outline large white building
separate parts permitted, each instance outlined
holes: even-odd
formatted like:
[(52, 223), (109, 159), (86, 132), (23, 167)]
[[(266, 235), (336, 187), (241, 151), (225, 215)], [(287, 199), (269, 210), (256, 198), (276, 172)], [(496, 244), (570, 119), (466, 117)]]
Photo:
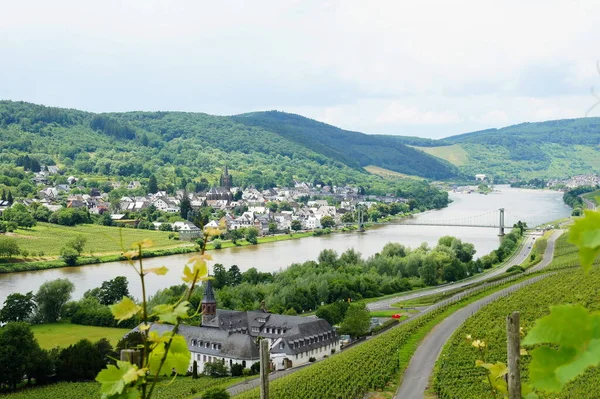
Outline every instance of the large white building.
[[(308, 363), (310, 358), (321, 359), (340, 350), (339, 336), (326, 320), (313, 317), (290, 316), (270, 313), (265, 310), (250, 311), (246, 312), (217, 309), (212, 284), (209, 280), (205, 285), (204, 297), (202, 302), (203, 320), (202, 326), (181, 325), (178, 333), (185, 337), (192, 355), (190, 365), (190, 370), (196, 360), (199, 372), (203, 372), (206, 362), (223, 361), (229, 369), (233, 364), (240, 364), (248, 369), (255, 363), (259, 363), (259, 337), (269, 342), (271, 358), (274, 368), (279, 369), (299, 366)], [(173, 326), (154, 324), (150, 330), (169, 331)]]

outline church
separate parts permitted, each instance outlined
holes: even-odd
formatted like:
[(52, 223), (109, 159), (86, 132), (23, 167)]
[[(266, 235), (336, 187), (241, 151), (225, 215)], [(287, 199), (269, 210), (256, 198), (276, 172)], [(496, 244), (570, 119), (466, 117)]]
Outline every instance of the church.
[[(202, 326), (181, 325), (178, 333), (185, 337), (191, 354), (190, 371), (196, 360), (199, 373), (203, 372), (205, 363), (222, 360), (228, 368), (235, 364), (240, 364), (245, 368), (249, 368), (255, 363), (259, 363), (259, 337), (269, 342), (271, 360), (273, 369), (279, 370), (304, 365), (312, 358), (317, 360), (340, 351), (340, 340), (336, 332), (326, 320), (313, 317), (291, 316), (270, 313), (263, 309), (247, 312), (218, 309), (210, 279), (204, 286), (204, 296), (201, 304), (202, 314)], [(173, 326), (154, 324), (150, 330), (162, 332), (170, 330)]]
[(206, 194), (207, 201), (221, 200), (232, 201), (233, 199), (233, 195), (231, 191), (232, 186), (232, 177), (228, 170), (227, 164), (224, 169), (219, 181), (219, 188), (212, 187)]

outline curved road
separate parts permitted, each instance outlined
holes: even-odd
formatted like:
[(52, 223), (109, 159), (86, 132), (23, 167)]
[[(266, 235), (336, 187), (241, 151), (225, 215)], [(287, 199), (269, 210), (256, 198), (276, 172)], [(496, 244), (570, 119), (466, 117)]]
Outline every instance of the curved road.
[(527, 235), (518, 254), (512, 258), (509, 262), (488, 272), (480, 274), (470, 279), (454, 283), (436, 287), (437, 288), (428, 289), (413, 293), (408, 293), (404, 295), (399, 295), (395, 297), (371, 303), (367, 305), (368, 309), (372, 311), (375, 310), (388, 309), (393, 304), (403, 300), (408, 300), (456, 289), (462, 287), (466, 287), (482, 281), (505, 272), (510, 266), (518, 265), (524, 262), (528, 257), (535, 239), (542, 236), (541, 232)]
[[(542, 275), (504, 289), (479, 300), (455, 312), (445, 319), (430, 332), (421, 343), (415, 352), (405, 372), (400, 386), (394, 398), (399, 399), (422, 399), (429, 382), (430, 377), (436, 361), (445, 343), (463, 322), (483, 306), (524, 286), (548, 276)], [(550, 237), (543, 259), (533, 270), (538, 270), (545, 267), (551, 262), (556, 239), (564, 232), (559, 230)]]

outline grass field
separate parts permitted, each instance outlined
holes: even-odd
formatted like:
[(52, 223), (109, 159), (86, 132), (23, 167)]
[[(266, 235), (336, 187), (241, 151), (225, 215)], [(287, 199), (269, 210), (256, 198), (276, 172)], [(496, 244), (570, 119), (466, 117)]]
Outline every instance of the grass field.
[(117, 343), (129, 329), (112, 328), (102, 327), (86, 326), (67, 323), (54, 323), (52, 324), (44, 324), (32, 325), (31, 328), (41, 347), (45, 349), (50, 349), (57, 346), (66, 347), (79, 341), (84, 338), (94, 342), (102, 338), (107, 338), (114, 347)]
[(393, 177), (394, 178), (409, 178), (422, 179), (417, 176), (409, 175), (394, 171), (383, 168), (376, 166), (370, 165), (363, 168), (368, 172), (385, 178)]
[(391, 316), (395, 314), (399, 314), (403, 315), (399, 319), (399, 320), (403, 320), (409, 317), (404, 314), (408, 312), (396, 310), (381, 310), (379, 311), (371, 311), (370, 313), (371, 317), (393, 317)]
[(153, 249), (190, 245), (189, 243), (170, 240), (168, 232), (111, 227), (96, 225), (63, 226), (46, 223), (40, 223), (32, 229), (19, 229), (9, 236), (16, 239), (20, 248), (29, 252), (31, 258), (38, 258), (41, 251), (45, 257), (52, 256), (58, 256), (62, 247), (70, 240), (79, 235), (87, 238), (83, 255), (91, 254), (96, 255), (111, 253), (121, 253), (123, 243), (124, 249), (129, 249), (132, 243), (148, 238), (154, 242)]
[(458, 144), (448, 146), (430, 147), (413, 147), (429, 154), (446, 160), (456, 166), (461, 166), (467, 163), (469, 156), (467, 152)]
[(600, 205), (600, 189), (594, 191), (589, 193), (583, 194), (583, 197), (593, 202), (597, 205)]

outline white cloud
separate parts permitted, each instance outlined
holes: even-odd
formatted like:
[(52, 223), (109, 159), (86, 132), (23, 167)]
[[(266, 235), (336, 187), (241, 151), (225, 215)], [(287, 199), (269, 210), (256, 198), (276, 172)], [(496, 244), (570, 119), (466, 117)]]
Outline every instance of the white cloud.
[(443, 111), (439, 112), (433, 111), (423, 111), (414, 106), (407, 106), (396, 102), (392, 102), (375, 118), (375, 123), (385, 125), (447, 125), (460, 123), (462, 119), (456, 112), (450, 111)]

